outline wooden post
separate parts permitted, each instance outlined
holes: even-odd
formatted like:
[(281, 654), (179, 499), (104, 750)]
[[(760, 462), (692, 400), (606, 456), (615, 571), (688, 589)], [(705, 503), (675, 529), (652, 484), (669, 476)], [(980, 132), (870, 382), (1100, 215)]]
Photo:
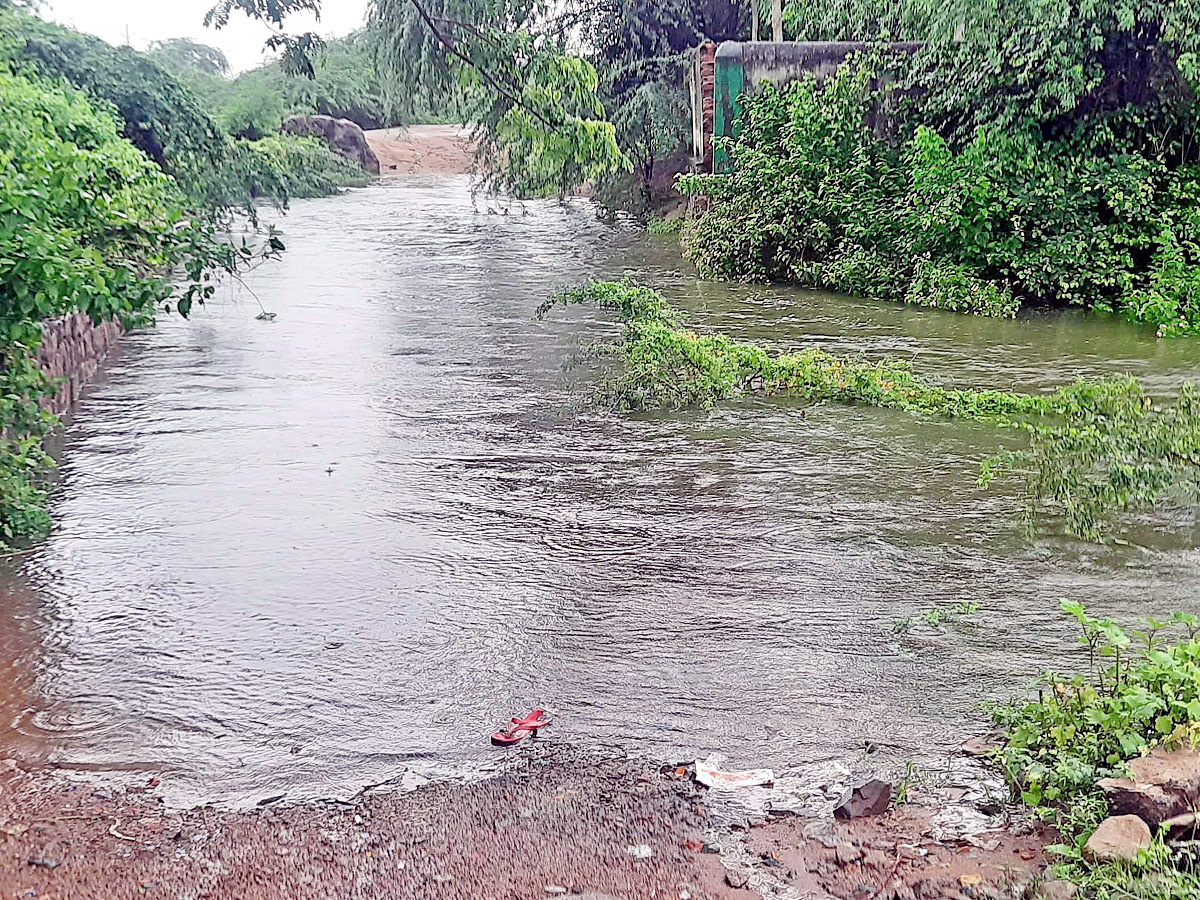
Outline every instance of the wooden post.
[(783, 41), (782, 0), (772, 0), (772, 40), (777, 43)]

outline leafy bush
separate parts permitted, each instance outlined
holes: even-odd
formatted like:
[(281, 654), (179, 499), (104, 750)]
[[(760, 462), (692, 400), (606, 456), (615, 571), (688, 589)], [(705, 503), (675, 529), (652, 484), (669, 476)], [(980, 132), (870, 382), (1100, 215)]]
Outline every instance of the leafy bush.
[(807, 80), (747, 100), (740, 136), (725, 142), (735, 165), (732, 174), (681, 178), (684, 191), (709, 195), (712, 206), (692, 227), (687, 250), (704, 273), (725, 278), (787, 281), (879, 298), (998, 316), (1013, 316), (1024, 302), (1117, 309), (1133, 321), (1150, 323), (1162, 336), (1200, 332), (1200, 285), (1195, 268), (1200, 259), (1200, 167), (1167, 165), (1164, 161), (1136, 154), (1104, 155), (1091, 139), (1047, 140), (1033, 130), (1003, 131), (982, 127), (960, 148), (923, 125), (896, 146), (878, 136), (880, 116), (895, 106), (894, 89), (875, 77), (882, 60), (872, 56), (847, 65), (823, 84)]
[[(1145, 633), (1131, 635), (1112, 621), (1091, 619), (1078, 602), (1063, 601), (1062, 609), (1075, 618), (1081, 628), (1080, 642), (1088, 647), (1090, 672), (1065, 678), (1048, 672), (1040, 682), (1037, 700), (995, 706), (994, 717), (1006, 736), (1006, 746), (997, 753), (1004, 771), (1029, 806), (1046, 807), (1096, 792), (1095, 783), (1102, 778), (1126, 775), (1124, 764), (1158, 746), (1176, 747), (1200, 742), (1200, 619), (1180, 612), (1166, 623), (1150, 620)], [(1163, 638), (1171, 627), (1182, 629), (1186, 639), (1172, 645)]]
[(49, 79), (61, 78), (95, 98), (112, 103), (123, 120), (123, 133), (131, 142), (170, 175), (189, 196), (216, 206), (213, 197), (229, 195), (230, 187), (219, 182), (225, 175), (229, 141), (184, 85), (148, 57), (127, 47), (114, 47), (97, 38), (18, 13), (0, 11), (0, 30), (13, 41), (9, 59)]
[(246, 154), (248, 183), (253, 196), (263, 196), (281, 199), (327, 196), (346, 186), (360, 186), (370, 182), (370, 176), (357, 164), (339, 155), (318, 139), (291, 135), (277, 135), (251, 142), (238, 142)]
[(787, 395), (813, 403), (832, 402), (878, 406), (919, 414), (987, 422), (1025, 431), (1031, 442), (1026, 450), (998, 453), (981, 462), (980, 481), (988, 485), (1002, 471), (1024, 479), (1027, 527), (1032, 531), (1043, 514), (1062, 514), (1071, 533), (1086, 539), (1100, 539), (1119, 513), (1173, 499), (1195, 502), (1200, 496), (1200, 399), (1188, 384), (1172, 404), (1154, 404), (1135, 379), (1124, 377), (1076, 381), (1047, 394), (944, 388), (915, 373), (907, 362), (890, 357), (875, 361), (837, 356), (812, 348), (777, 354), (721, 334), (697, 334), (685, 328), (682, 317), (656, 291), (631, 283), (595, 282), (560, 294), (540, 305), (539, 317), (560, 304), (594, 303), (621, 316), (625, 328), (616, 343), (598, 352), (614, 366), (596, 392), (602, 406), (624, 411), (703, 406), (749, 394)]
[[(212, 223), (185, 214), (186, 200), (176, 183), (120, 134), (118, 121), (109, 110), (98, 110), (78, 90), (0, 70), (0, 546), (41, 534), (49, 525), (37, 479), (49, 462), (41, 441), (55, 421), (38, 402), (53, 386), (46, 383), (36, 362), (42, 320), (79, 310), (97, 321), (147, 314), (175, 293), (169, 277), (177, 266), (188, 275), (175, 301), (181, 313), (212, 295), (212, 271), (232, 268), (243, 253), (216, 241)], [(272, 248), (282, 249), (272, 235)]]
[(1107, 800), (1095, 784), (1101, 778), (1127, 776), (1127, 763), (1156, 747), (1173, 748), (1200, 744), (1200, 619), (1189, 613), (1176, 613), (1166, 623), (1150, 619), (1144, 632), (1128, 632), (1109, 619), (1092, 619), (1079, 602), (1062, 601), (1062, 608), (1080, 625), (1080, 642), (1088, 648), (1089, 671), (1066, 677), (1047, 672), (1039, 681), (1037, 700), (1018, 700), (993, 706), (993, 716), (1004, 737), (1004, 745), (993, 753), (1015, 793), (1044, 818), (1054, 820), (1065, 842), (1048, 848), (1061, 859), (1053, 874), (1079, 885), (1082, 898), (1140, 897), (1182, 900), (1200, 895), (1200, 874), (1172, 868), (1172, 855), (1161, 834), (1139, 860), (1131, 863), (1096, 863), (1086, 859), (1081, 850), (1094, 829), (1108, 813)]

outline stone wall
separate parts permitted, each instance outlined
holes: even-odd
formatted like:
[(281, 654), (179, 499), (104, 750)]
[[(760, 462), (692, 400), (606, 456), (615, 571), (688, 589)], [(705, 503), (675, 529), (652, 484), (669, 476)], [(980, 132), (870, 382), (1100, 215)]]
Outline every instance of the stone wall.
[(64, 413), (78, 398), (84, 386), (94, 377), (99, 366), (109, 354), (123, 333), (121, 325), (114, 320), (97, 325), (85, 314), (76, 313), (43, 323), (43, 334), (39, 357), (42, 370), (50, 380), (58, 385), (58, 392), (45, 400), (45, 407), (58, 415)]

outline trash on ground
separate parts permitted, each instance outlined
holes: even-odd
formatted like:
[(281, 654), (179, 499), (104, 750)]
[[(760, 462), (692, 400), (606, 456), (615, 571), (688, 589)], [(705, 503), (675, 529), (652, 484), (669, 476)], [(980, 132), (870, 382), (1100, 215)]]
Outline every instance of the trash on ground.
[(529, 736), (536, 736), (539, 728), (546, 727), (551, 723), (543, 709), (535, 709), (529, 715), (522, 718), (513, 717), (507, 725), (491, 735), (491, 742), (498, 746), (510, 746), (519, 743)]
[(646, 859), (652, 857), (653, 851), (650, 845), (640, 844), (628, 847), (626, 852), (636, 859)]
[(769, 769), (734, 771), (724, 771), (717, 768), (722, 758), (714, 754), (702, 761), (698, 759), (695, 764), (696, 780), (711, 788), (721, 790), (737, 790), (749, 787), (773, 784), (775, 780), (773, 771)]

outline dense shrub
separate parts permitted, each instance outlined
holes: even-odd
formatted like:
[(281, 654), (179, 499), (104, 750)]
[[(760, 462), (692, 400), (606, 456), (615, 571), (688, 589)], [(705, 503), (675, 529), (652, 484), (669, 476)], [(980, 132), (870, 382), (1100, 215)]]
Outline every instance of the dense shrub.
[[(325, 149), (281, 142), (268, 152), (231, 138), (196, 96), (195, 88), (206, 80), (225, 81), (213, 72), (193, 73), (193, 79), (169, 72), (147, 55), (19, 13), (0, 12), (0, 28), (10, 39), (4, 50), (11, 64), (49, 78), (61, 78), (95, 98), (113, 104), (121, 118), (123, 134), (177, 182), (191, 206), (210, 211), (237, 206), (250, 206), (255, 197), (268, 197), (284, 202), (289, 198), (334, 193), (339, 187), (362, 182), (365, 173)], [(257, 138), (277, 131), (285, 108), (281, 104), (263, 119), (247, 120), (237, 129)], [(177, 41), (158, 48), (159, 57), (177, 68), (182, 65)], [(251, 97), (246, 112), (227, 111), (230, 115), (263, 116), (259, 103)], [(195, 44), (194, 52), (210, 49)]]
[(687, 249), (703, 271), (724, 278), (788, 281), (879, 298), (999, 316), (1013, 316), (1024, 302), (1117, 309), (1133, 320), (1154, 325), (1162, 335), (1200, 332), (1200, 294), (1195, 265), (1200, 258), (1200, 168), (1138, 154), (1100, 152), (1093, 137), (1047, 139), (1036, 129), (981, 128), (961, 147), (924, 125), (902, 140), (888, 141), (878, 135), (880, 110), (894, 109), (892, 89), (875, 81), (878, 57), (851, 63), (821, 86), (809, 79), (747, 100), (739, 137), (725, 141), (734, 163), (731, 175), (683, 178), (683, 189), (710, 195), (711, 207), (692, 229)]
[(363, 185), (371, 178), (359, 165), (330, 150), (327, 145), (315, 138), (290, 135), (276, 135), (256, 141), (238, 142), (246, 155), (248, 179), (252, 195), (284, 199), (327, 196), (346, 186)]
[[(43, 319), (81, 310), (96, 320), (145, 315), (174, 294), (182, 313), (212, 293), (212, 271), (233, 266), (237, 253), (215, 241), (212, 224), (185, 214), (186, 199), (174, 181), (121, 135), (119, 120), (109, 111), (95, 108), (79, 90), (0, 70), (0, 495), (0, 546), (35, 535), (49, 526), (37, 480), (49, 462), (41, 441), (55, 420), (40, 408), (39, 399), (55, 386), (46, 384), (35, 361)], [(169, 275), (181, 265), (189, 275), (176, 293)]]
[(0, 29), (8, 38), (8, 57), (17, 64), (50, 79), (61, 78), (95, 98), (112, 103), (121, 118), (123, 135), (175, 179), (184, 191), (199, 201), (213, 203), (216, 197), (234, 193), (232, 186), (221, 183), (229, 174), (226, 165), (229, 146), (225, 136), (192, 95), (179, 81), (145, 55), (126, 47), (114, 47), (95, 37), (77, 32), (25, 14), (0, 12)]
[(822, 86), (810, 81), (745, 99), (739, 138), (726, 142), (734, 164), (733, 175), (685, 180), (685, 189), (713, 196), (712, 212), (695, 227), (690, 249), (703, 270), (721, 277), (786, 280), (895, 300), (995, 315), (1013, 315), (1022, 304), (1078, 305), (1119, 312), (1168, 336), (1200, 332), (1197, 221), (1200, 163), (1194, 78), (1200, 73), (1200, 6), (1195, 1), (1122, 3), (1117, 0), (1004, 0), (982, 5), (971, 0), (790, 1), (785, 16), (790, 37), (813, 40), (906, 40), (923, 42), (913, 53), (856, 59)]

